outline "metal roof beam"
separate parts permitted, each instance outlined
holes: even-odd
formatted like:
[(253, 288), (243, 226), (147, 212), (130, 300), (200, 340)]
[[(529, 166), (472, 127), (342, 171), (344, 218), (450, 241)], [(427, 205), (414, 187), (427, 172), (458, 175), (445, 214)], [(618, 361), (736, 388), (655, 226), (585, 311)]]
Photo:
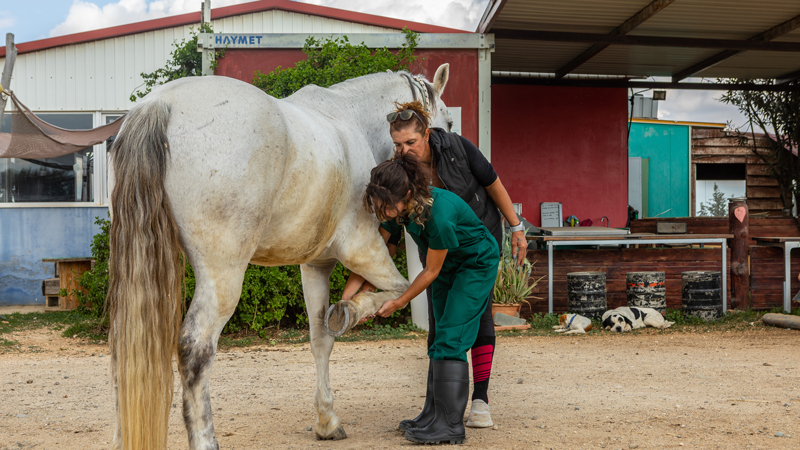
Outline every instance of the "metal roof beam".
[[(699, 72), (713, 66), (742, 52), (744, 50), (725, 50), (673, 75), (672, 82), (678, 82)], [(800, 27), (800, 15), (793, 18), (770, 29), (755, 36), (751, 37), (748, 41), (761, 42), (767, 42), (792, 31)]]
[(497, 29), (492, 31), (496, 39), (507, 39), (537, 41), (587, 43), (603, 43), (611, 45), (645, 46), (658, 47), (697, 48), (740, 50), (774, 51), (783, 52), (800, 52), (800, 42), (770, 42), (743, 40), (692, 38), (629, 35), (613, 36), (601, 34), (526, 30)]
[(755, 84), (697, 83), (654, 82), (634, 81), (626, 79), (618, 80), (588, 79), (566, 79), (544, 78), (512, 77), (504, 77), (492, 76), (492, 85), (528, 85), (574, 87), (608, 88), (659, 89), (711, 90), (764, 91), (775, 91), (780, 92), (785, 91), (800, 92), (800, 85), (796, 84), (770, 85)]
[[(303, 48), (307, 39), (312, 38), (322, 41), (329, 39), (342, 39), (347, 38), (351, 44), (356, 45), (364, 44), (370, 48), (400, 48), (407, 44), (405, 35), (401, 33), (352, 33), (348, 34), (270, 33), (199, 33), (198, 38), (198, 49), (246, 49), (269, 48), (292, 48), (299, 49)], [(493, 35), (469, 33), (421, 33), (417, 40), (417, 48), (446, 49), (451, 48), (474, 49), (492, 49), (495, 45)]]
[(781, 76), (777, 78), (776, 84), (779, 85), (786, 84), (790, 82), (795, 80), (800, 79), (800, 70), (798, 70)]
[[(618, 36), (626, 34), (653, 16), (659, 11), (671, 4), (675, 0), (655, 0), (638, 12), (608, 34), (610, 36)], [(598, 54), (611, 44), (597, 43), (587, 49), (578, 56), (555, 72), (555, 78), (559, 79), (563, 77)]]
[(476, 32), (479, 33), (486, 33), (492, 26), (499, 15), (503, 8), (508, 2), (508, 0), (493, 0), (487, 7), (482, 17)]

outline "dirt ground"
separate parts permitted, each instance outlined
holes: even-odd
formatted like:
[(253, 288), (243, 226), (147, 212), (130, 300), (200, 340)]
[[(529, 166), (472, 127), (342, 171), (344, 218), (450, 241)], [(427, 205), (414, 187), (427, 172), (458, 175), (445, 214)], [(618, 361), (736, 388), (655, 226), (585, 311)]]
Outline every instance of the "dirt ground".
[[(489, 394), (495, 429), (467, 429), (466, 448), (633, 449), (664, 448), (729, 449), (747, 448), (792, 449), (800, 448), (800, 332), (756, 326), (746, 331), (682, 333), (654, 330), (636, 334), (619, 335), (499, 337)], [(396, 429), (398, 421), (415, 416), (423, 402), (426, 363), (423, 339), (368, 342), (337, 343), (332, 354), (331, 383), (335, 391), (335, 409), (345, 425), (348, 440), (319, 442), (308, 428), (314, 424), (313, 399), (316, 372), (308, 344), (233, 349), (219, 353), (212, 376), (212, 398), (217, 437), (223, 449), (287, 448), (353, 449), (406, 447), (410, 445)], [(24, 351), (0, 354), (0, 449), (108, 449), (114, 426), (107, 347), (60, 337), (57, 332), (39, 329), (11, 335)], [(180, 404), (176, 400), (170, 424), (169, 448), (186, 449), (187, 440), (180, 414)]]

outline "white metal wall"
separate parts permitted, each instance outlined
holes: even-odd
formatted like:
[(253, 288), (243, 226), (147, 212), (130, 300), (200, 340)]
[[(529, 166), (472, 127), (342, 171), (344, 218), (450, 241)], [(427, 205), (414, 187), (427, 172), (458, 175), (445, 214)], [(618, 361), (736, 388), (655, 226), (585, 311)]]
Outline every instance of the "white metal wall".
[[(149, 73), (165, 65), (173, 48), (173, 41), (189, 38), (193, 25), (145, 32), (127, 36), (59, 47), (18, 55), (10, 87), (32, 111), (127, 111), (132, 105), (128, 97), (142, 85), (141, 72)], [(290, 12), (274, 10), (229, 17), (213, 21), (214, 31), (222, 33), (389, 33), (397, 30)], [(0, 68), (4, 62), (4, 58), (0, 58)]]

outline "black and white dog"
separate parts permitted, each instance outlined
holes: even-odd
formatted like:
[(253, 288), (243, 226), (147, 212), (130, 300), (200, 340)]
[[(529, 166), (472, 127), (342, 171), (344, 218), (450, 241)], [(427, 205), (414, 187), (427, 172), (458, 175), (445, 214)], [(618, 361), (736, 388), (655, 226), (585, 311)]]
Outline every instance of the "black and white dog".
[(624, 332), (648, 326), (658, 328), (669, 328), (673, 323), (665, 320), (661, 313), (651, 308), (625, 307), (620, 307), (613, 310), (609, 310), (604, 313), (602, 317), (602, 325), (604, 329), (614, 332)]

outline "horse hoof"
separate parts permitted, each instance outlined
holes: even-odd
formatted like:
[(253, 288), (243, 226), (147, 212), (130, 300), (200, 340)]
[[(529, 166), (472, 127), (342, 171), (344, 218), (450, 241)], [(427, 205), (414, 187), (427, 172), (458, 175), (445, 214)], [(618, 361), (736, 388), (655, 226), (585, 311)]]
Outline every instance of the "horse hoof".
[(346, 439), (347, 437), (346, 433), (343, 427), (340, 424), (329, 437), (322, 436), (317, 433), (317, 440), (339, 440)]
[(340, 301), (340, 302), (330, 307), (326, 313), (325, 318), (325, 329), (328, 334), (335, 337), (339, 337), (349, 330), (353, 314), (351, 302), (347, 301)]

